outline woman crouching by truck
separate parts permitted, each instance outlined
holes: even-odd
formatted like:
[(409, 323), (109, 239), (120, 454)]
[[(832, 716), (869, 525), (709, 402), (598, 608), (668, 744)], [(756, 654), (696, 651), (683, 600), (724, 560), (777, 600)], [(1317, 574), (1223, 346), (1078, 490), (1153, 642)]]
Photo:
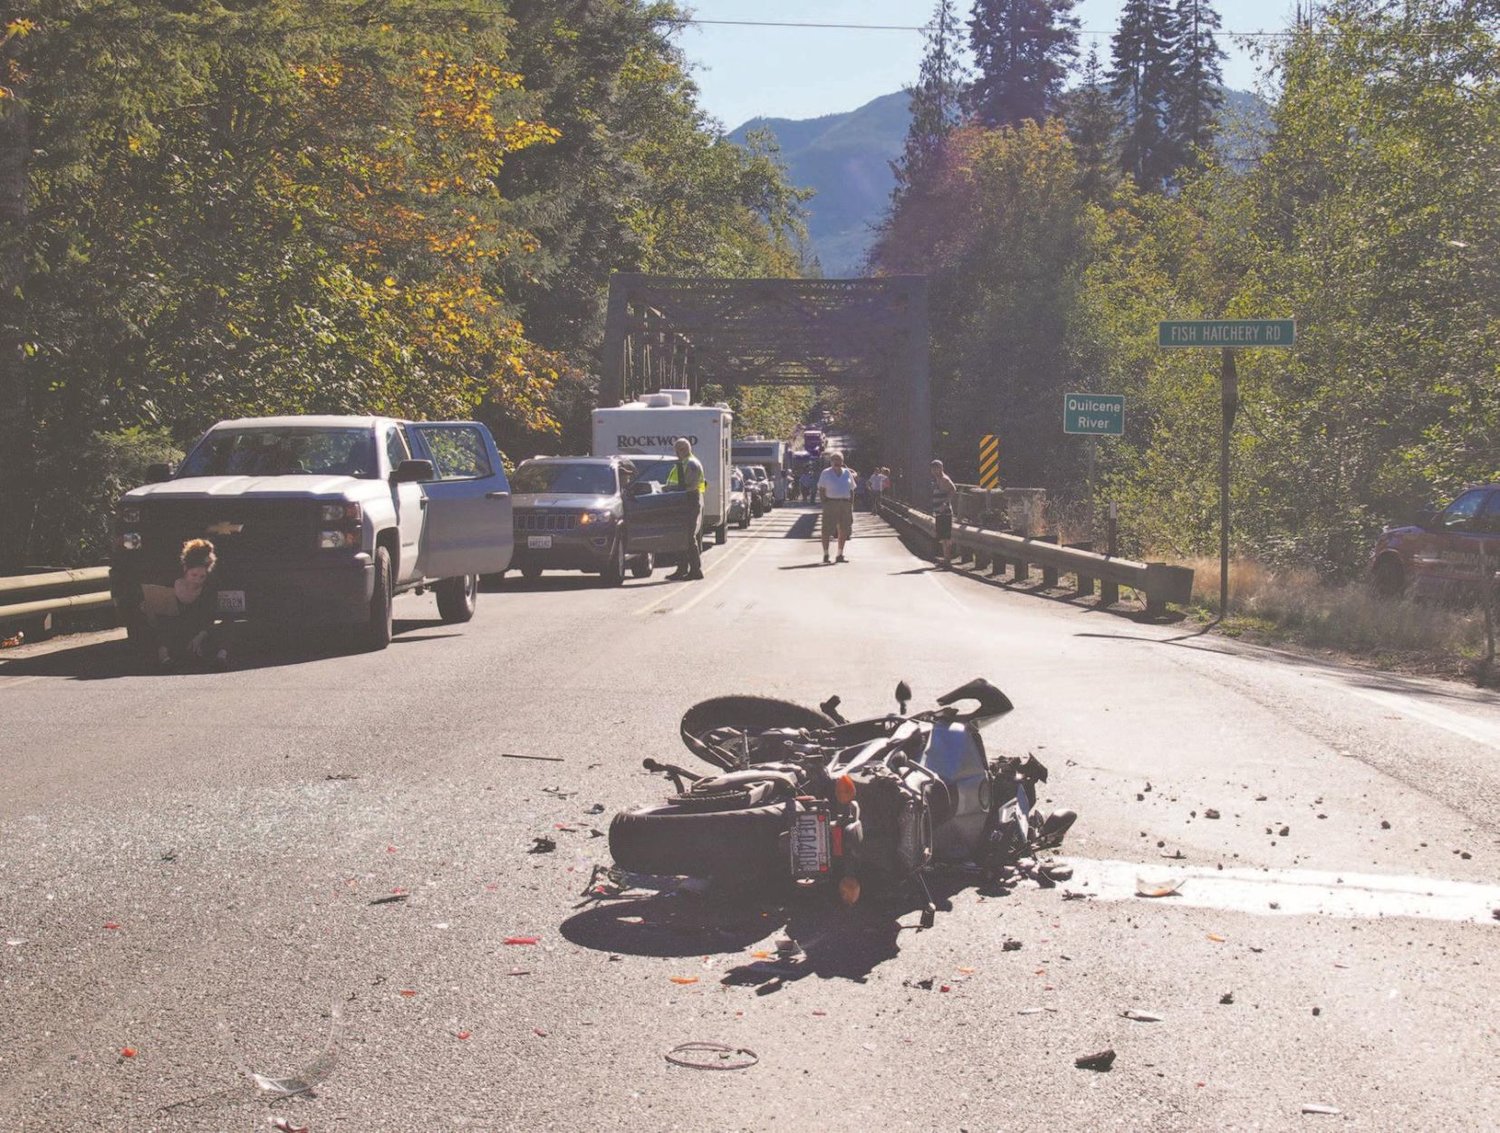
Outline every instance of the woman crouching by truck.
[(193, 539), (184, 543), (179, 556), (181, 575), (170, 585), (144, 584), (137, 618), (145, 653), (163, 671), (191, 662), (206, 663), (220, 669), (228, 668), (228, 653), (217, 624), (217, 599), (211, 577), (216, 561), (214, 545), (206, 539)]

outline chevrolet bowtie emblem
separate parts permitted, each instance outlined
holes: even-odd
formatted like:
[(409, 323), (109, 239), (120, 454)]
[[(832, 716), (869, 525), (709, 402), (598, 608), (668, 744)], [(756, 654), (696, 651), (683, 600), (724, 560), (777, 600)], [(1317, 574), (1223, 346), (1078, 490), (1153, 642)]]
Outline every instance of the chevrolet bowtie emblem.
[(243, 529), (243, 524), (226, 521), (220, 521), (208, 527), (205, 532), (206, 534), (221, 535), (240, 534)]

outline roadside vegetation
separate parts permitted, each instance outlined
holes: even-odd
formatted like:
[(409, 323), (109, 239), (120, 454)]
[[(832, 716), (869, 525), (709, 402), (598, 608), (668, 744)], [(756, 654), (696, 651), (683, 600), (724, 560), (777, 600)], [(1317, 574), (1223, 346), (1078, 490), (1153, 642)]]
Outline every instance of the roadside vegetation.
[[(586, 451), (608, 279), (611, 270), (735, 276), (795, 276), (803, 270), (801, 201), (770, 148), (732, 145), (703, 111), (674, 36), (678, 8), (650, 0), (277, 0), (231, 5), (161, 0), (17, 0), (0, 20), (0, 490), (0, 575), (27, 563), (66, 566), (100, 561), (117, 486), (227, 416), (344, 411), (485, 420), (508, 452)], [(795, 416), (804, 390), (735, 398), (750, 424)]]
[(1213, 622), (1218, 633), (1270, 645), (1285, 645), (1337, 655), (1343, 659), (1390, 669), (1449, 676), (1476, 677), (1488, 649), (1483, 609), (1381, 596), (1362, 582), (1334, 583), (1308, 569), (1271, 567), (1244, 559), (1231, 560), (1229, 615), (1219, 618), (1219, 561), (1205, 558), (1182, 563), (1195, 569), (1193, 603), (1187, 614), (1199, 624)]
[[(1073, 515), (1089, 496), (1088, 439), (1062, 435), (1061, 404), (1065, 392), (1125, 394), (1126, 435), (1096, 442), (1093, 515), (1119, 504), (1122, 552), (1185, 561), (1218, 551), (1219, 352), (1158, 349), (1155, 326), (1163, 319), (1295, 317), (1296, 348), (1237, 351), (1240, 405), (1231, 447), (1234, 555), (1282, 578), (1306, 579), (1279, 598), (1250, 586), (1232, 611), (1320, 641), (1325, 635), (1373, 649), (1377, 624), (1406, 617), (1402, 604), (1365, 611), (1357, 591), (1335, 601), (1324, 584), (1360, 579), (1379, 528), (1449, 499), (1466, 483), (1500, 476), (1500, 227), (1500, 51), (1494, 7), (1447, 0), (1331, 0), (1266, 49), (1265, 117), (1240, 122), (1223, 109), (1209, 3), (1127, 3), (1107, 59), (1082, 59), (1082, 81), (1065, 92), (1058, 76), (1078, 60), (1077, 21), (1067, 0), (1031, 3), (1047, 26), (1005, 20), (1013, 0), (976, 0), (969, 14), (942, 0), (935, 11), (893, 202), (871, 257), (872, 271), (930, 275), (937, 452), (960, 481), (975, 482), (979, 436), (998, 434), (1004, 484), (1046, 487), (1055, 507)], [(1410, 617), (1455, 644), (1468, 621), (1435, 613)], [(966, 38), (980, 64), (976, 75), (963, 72), (956, 49)]]

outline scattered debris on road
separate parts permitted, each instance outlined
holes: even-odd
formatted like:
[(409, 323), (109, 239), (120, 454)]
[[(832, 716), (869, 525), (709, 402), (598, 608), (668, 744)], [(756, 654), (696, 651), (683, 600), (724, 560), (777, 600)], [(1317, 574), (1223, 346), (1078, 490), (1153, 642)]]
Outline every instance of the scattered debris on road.
[(509, 753), (500, 753), (500, 757), (510, 759), (555, 762), (565, 762), (564, 757), (559, 757), (532, 755)]
[(556, 840), (548, 836), (534, 836), (532, 847), (525, 852), (529, 854), (542, 854), (552, 852), (556, 850)]
[(277, 1098), (289, 1097), (309, 1092), (326, 1080), (335, 1067), (343, 1018), (341, 1006), (335, 999), (330, 1006), (328, 1017), (330, 1021), (328, 1039), (322, 1052), (298, 1073), (283, 1077), (272, 1077), (258, 1073), (249, 1066), (240, 1054), (230, 1034), (226, 1017), (221, 1009), (217, 1018), (217, 1030), (221, 1047), (234, 1063), (260, 1090)]
[(536, 945), (539, 941), (539, 937), (533, 936), (508, 936), (503, 941), (503, 945), (514, 946), (525, 946)]
[(1092, 1054), (1080, 1056), (1075, 1059), (1076, 1068), (1100, 1072), (1106, 1072), (1110, 1070), (1116, 1058), (1116, 1052), (1111, 1048), (1107, 1048)]
[(1204, 814), (1204, 818), (1212, 820), (1218, 820), (1221, 816), (1219, 810), (1212, 808), (1206, 808)]
[(1018, 940), (1007, 938), (1002, 944), (1002, 951), (1007, 952), (1020, 951), (1024, 944)]
[(1129, 1020), (1147, 1023), (1153, 1023), (1162, 1021), (1164, 1017), (1158, 1014), (1151, 1012), (1138, 1010), (1131, 1008), (1120, 1013), (1122, 1017)]
[(688, 1042), (673, 1048), (664, 1055), (668, 1062), (688, 1069), (726, 1071), (747, 1069), (759, 1063), (758, 1055), (752, 1050), (715, 1042)]
[(274, 1118), (270, 1119), (270, 1127), (280, 1133), (309, 1133), (309, 1127), (293, 1125), (290, 1120), (283, 1118)]
[(1329, 1115), (1334, 1116), (1341, 1115), (1341, 1110), (1336, 1107), (1328, 1105), (1316, 1103), (1304, 1103), (1301, 1107), (1302, 1114), (1310, 1114)]
[(1185, 878), (1150, 880), (1139, 876), (1136, 881), (1136, 894), (1141, 897), (1158, 898), (1173, 895), (1180, 891), (1185, 882)]
[(409, 900), (409, 894), (403, 893), (398, 893), (371, 899), (368, 903), (371, 905), (383, 905), (403, 902)]
[(1235, 1001), (1234, 996), (1232, 991), (1225, 992), (1220, 998), (1218, 1002), (1222, 1005), (1233, 1005)]

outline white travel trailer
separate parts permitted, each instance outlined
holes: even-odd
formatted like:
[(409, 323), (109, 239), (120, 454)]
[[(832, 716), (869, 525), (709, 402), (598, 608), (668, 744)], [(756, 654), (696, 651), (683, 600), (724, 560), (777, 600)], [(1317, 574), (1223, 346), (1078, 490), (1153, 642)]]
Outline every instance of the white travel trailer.
[(593, 456), (627, 455), (650, 479), (648, 456), (663, 462), (675, 458), (674, 443), (679, 436), (688, 438), (704, 468), (707, 489), (705, 497), (704, 530), (713, 532), (717, 544), (726, 541), (731, 465), (732, 411), (723, 406), (691, 405), (689, 390), (669, 389), (642, 395), (634, 402), (616, 407), (596, 409), (593, 414)]

